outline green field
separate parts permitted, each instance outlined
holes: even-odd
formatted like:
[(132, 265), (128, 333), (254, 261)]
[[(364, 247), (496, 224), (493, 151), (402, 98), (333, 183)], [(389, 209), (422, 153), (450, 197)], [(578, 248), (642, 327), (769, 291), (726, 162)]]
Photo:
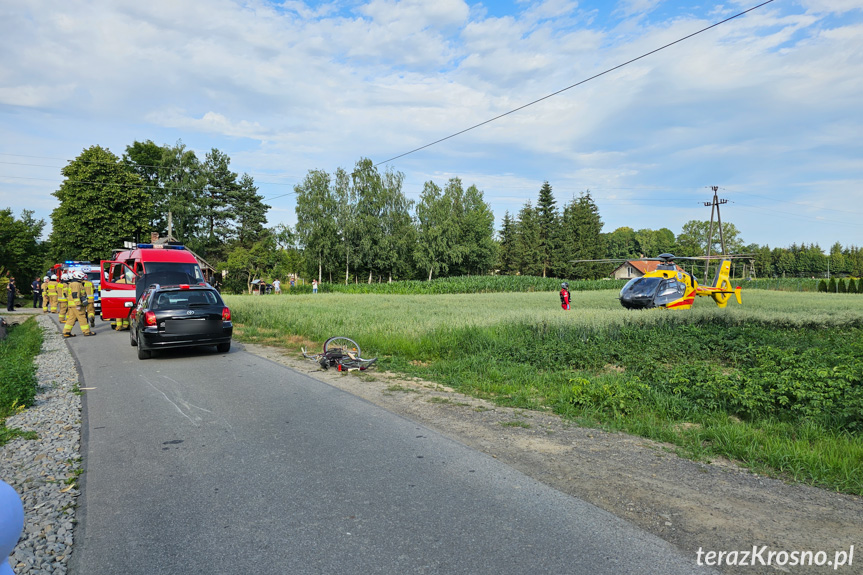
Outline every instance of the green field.
[(573, 310), (562, 312), (556, 293), (487, 293), (448, 295), (316, 294), (293, 296), (226, 296), (235, 318), (237, 339), (298, 349), (302, 344), (316, 350), (327, 337), (344, 334), (360, 343), (364, 356), (379, 355), (383, 368), (433, 380), (505, 405), (528, 409), (551, 409), (582, 424), (622, 430), (676, 444), (689, 457), (708, 459), (722, 454), (758, 470), (845, 492), (863, 493), (863, 295), (779, 292), (745, 289), (743, 307), (732, 302), (722, 311), (705, 297), (690, 311), (627, 311), (619, 305), (614, 290), (573, 292)]

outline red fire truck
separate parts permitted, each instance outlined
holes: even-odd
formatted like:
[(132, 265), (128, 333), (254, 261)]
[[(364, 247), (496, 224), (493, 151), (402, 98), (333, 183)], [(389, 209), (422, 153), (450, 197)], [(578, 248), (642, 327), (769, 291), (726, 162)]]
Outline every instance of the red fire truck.
[(164, 285), (195, 284), (206, 282), (199, 263), (194, 254), (181, 245), (138, 244), (123, 251), (116, 252), (110, 260), (101, 260), (102, 279), (101, 286), (101, 316), (104, 321), (127, 317), (142, 293), (150, 285), (158, 283)]

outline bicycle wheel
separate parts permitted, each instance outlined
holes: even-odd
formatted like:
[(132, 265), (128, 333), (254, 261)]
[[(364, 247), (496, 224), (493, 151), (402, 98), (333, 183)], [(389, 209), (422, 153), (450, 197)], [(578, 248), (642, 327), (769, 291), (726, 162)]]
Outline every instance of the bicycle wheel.
[(360, 346), (350, 338), (338, 336), (329, 338), (324, 344), (323, 348), (324, 354), (333, 351), (340, 351), (346, 354), (350, 354), (355, 358), (361, 357)]

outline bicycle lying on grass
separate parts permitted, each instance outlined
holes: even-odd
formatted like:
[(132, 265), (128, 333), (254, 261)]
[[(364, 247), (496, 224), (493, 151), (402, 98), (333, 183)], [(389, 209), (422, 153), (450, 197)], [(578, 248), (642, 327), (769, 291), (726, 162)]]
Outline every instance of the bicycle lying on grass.
[(349, 371), (366, 370), (376, 362), (378, 358), (362, 359), (359, 345), (350, 338), (339, 336), (329, 338), (324, 344), (322, 354), (309, 354), (304, 347), (302, 351), (303, 357), (317, 363), (325, 370), (335, 366), (339, 371)]

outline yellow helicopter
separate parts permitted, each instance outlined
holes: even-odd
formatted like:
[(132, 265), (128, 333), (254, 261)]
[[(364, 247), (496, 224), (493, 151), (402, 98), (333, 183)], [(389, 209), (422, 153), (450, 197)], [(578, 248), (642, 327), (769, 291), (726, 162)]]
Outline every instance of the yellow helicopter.
[[(731, 269), (731, 256), (677, 257), (669, 253), (664, 253), (655, 258), (644, 258), (633, 260), (612, 259), (596, 260), (580, 260), (572, 263), (587, 262), (603, 262), (610, 263), (632, 261), (652, 261), (659, 262), (655, 269), (649, 271), (640, 277), (631, 279), (620, 291), (619, 298), (622, 305), (628, 309), (650, 309), (654, 308), (677, 309), (690, 309), (695, 301), (696, 296), (711, 297), (719, 308), (725, 308), (733, 293), (738, 303), (742, 305), (741, 290), (739, 286), (733, 288), (729, 278)], [(676, 264), (674, 260), (718, 260), (720, 264), (711, 286), (699, 285), (695, 278)]]

